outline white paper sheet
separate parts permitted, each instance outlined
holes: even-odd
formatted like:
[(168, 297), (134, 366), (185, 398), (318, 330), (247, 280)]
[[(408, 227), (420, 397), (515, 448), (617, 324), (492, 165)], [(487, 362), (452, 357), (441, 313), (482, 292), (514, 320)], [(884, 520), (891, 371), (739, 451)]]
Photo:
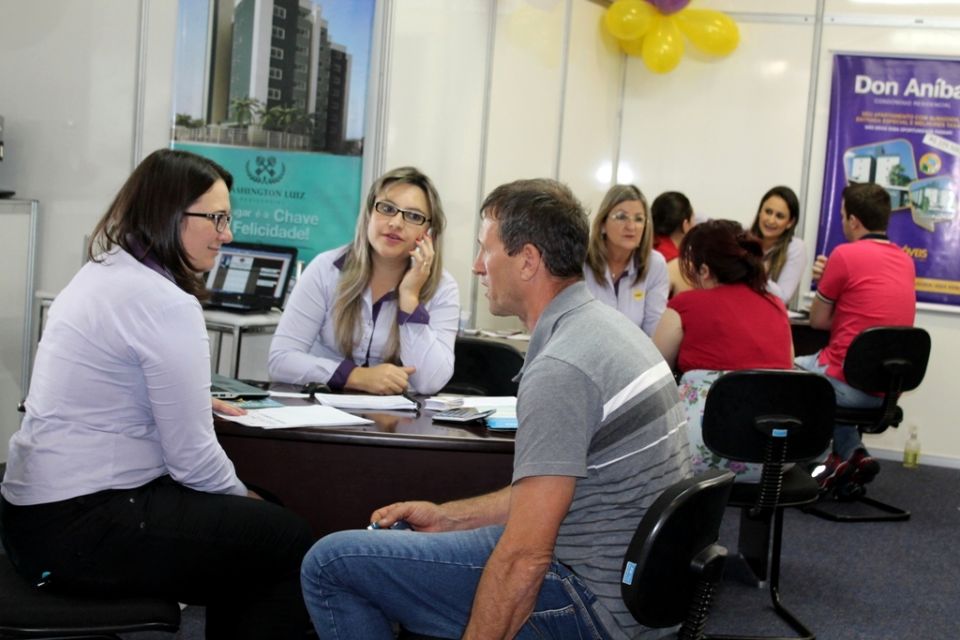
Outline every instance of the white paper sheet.
[(349, 410), (406, 410), (415, 411), (417, 407), (415, 402), (401, 395), (387, 395), (383, 396), (377, 395), (353, 394), (318, 394), (314, 395), (318, 403), (332, 407)]
[(232, 416), (217, 414), (221, 418), (242, 424), (246, 426), (274, 429), (305, 427), (349, 426), (373, 424), (372, 420), (350, 414), (330, 406), (318, 405), (306, 405), (254, 410), (248, 411), (246, 415)]

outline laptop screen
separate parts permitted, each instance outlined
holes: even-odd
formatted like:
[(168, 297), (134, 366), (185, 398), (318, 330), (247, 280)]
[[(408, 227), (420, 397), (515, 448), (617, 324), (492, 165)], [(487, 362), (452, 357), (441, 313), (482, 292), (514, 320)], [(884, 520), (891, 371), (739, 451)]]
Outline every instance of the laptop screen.
[(282, 306), (287, 286), (294, 268), (297, 252), (296, 248), (261, 244), (241, 243), (237, 242), (222, 246), (214, 267), (206, 276), (206, 286), (211, 291), (213, 303), (226, 301), (265, 308)]

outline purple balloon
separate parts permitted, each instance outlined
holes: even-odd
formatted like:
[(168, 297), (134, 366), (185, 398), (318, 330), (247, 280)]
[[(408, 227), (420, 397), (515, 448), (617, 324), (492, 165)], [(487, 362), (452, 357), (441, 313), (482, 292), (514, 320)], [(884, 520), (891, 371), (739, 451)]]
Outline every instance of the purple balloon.
[(661, 14), (668, 15), (681, 11), (683, 9), (689, 4), (690, 0), (646, 0), (651, 4), (655, 6)]

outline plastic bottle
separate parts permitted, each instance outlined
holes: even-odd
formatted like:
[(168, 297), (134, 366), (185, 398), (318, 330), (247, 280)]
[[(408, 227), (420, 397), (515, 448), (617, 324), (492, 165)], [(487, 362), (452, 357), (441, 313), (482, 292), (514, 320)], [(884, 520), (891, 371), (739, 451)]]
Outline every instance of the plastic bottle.
[(904, 448), (903, 461), (904, 468), (916, 468), (919, 466), (920, 448), (920, 443), (918, 439), (916, 425), (911, 425), (909, 429), (909, 436)]
[(471, 312), (468, 310), (461, 310), (459, 318), (458, 335), (463, 336), (468, 334), (469, 332), (471, 320)]

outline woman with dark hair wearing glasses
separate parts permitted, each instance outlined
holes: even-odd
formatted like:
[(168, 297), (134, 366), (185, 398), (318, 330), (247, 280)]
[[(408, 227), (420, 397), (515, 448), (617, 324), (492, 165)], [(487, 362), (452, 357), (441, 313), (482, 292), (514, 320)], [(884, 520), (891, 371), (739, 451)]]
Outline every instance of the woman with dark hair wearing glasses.
[(320, 381), (335, 390), (355, 390), (375, 394), (397, 394), (409, 389), (424, 394), (437, 393), (453, 376), (454, 344), (459, 321), (459, 296), (456, 281), (442, 267), (442, 234), (446, 223), (439, 195), (429, 178), (413, 167), (401, 167), (384, 174), (371, 186), (351, 244), (318, 255), (304, 271), (290, 296), (272, 342), (269, 357), (269, 370), (272, 381), (302, 384)]
[(653, 232), (646, 199), (640, 190), (632, 185), (614, 185), (606, 194), (593, 220), (584, 274), (587, 287), (596, 299), (617, 309), (626, 315), (651, 337), (666, 306), (669, 287), (666, 263), (662, 255), (652, 250)]
[(94, 230), (88, 261), (55, 299), (36, 356), (23, 423), (10, 440), (8, 465), (0, 502), (3, 543), (14, 566), (28, 581), (50, 590), (87, 594), (142, 594), (206, 606), (206, 638), (302, 638), (309, 624), (299, 590), (299, 565), (313, 538), (306, 522), (291, 512), (260, 499), (241, 482), (215, 436), (211, 411), (209, 342), (198, 296), (205, 294), (199, 274), (212, 268), (221, 245), (230, 242), (230, 174), (210, 160), (182, 151), (160, 150), (147, 157), (128, 179)]
[(767, 191), (761, 199), (756, 216), (750, 230), (753, 235), (760, 239), (763, 249), (763, 258), (768, 280), (768, 289), (786, 303), (794, 296), (807, 262), (805, 248), (802, 240), (794, 235), (799, 216), (799, 201), (793, 190), (785, 186), (776, 186)]
[(725, 371), (748, 369), (789, 369), (793, 367), (793, 343), (787, 312), (783, 302), (767, 290), (760, 242), (741, 228), (739, 223), (726, 220), (714, 220), (697, 224), (681, 240), (678, 260), (684, 277), (695, 288), (678, 294), (670, 300), (652, 339), (669, 365), (682, 374), (679, 392), (687, 412), (688, 435), (695, 474), (718, 466), (734, 471), (739, 479), (758, 480), (761, 465), (750, 465), (718, 458), (704, 446), (700, 429), (705, 399), (712, 383)]

